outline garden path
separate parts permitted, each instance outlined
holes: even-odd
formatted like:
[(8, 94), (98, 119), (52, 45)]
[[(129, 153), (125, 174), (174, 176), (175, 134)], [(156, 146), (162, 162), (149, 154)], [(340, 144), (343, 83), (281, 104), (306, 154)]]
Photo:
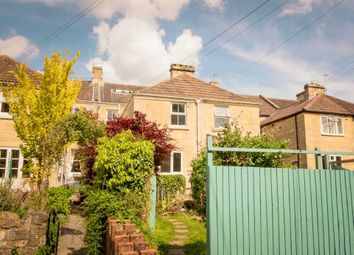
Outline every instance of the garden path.
[(64, 227), (62, 227), (59, 239), (58, 250), (58, 255), (81, 255), (85, 254), (84, 245), (85, 230), (84, 221), (83, 217), (77, 214), (70, 214), (68, 222)]
[(175, 219), (166, 219), (169, 221), (173, 224), (175, 233), (175, 237), (173, 241), (172, 240), (170, 244), (171, 246), (168, 250), (167, 254), (170, 255), (185, 255), (185, 252), (183, 246), (184, 246), (184, 242), (188, 239), (188, 231), (189, 233), (187, 226), (182, 222)]

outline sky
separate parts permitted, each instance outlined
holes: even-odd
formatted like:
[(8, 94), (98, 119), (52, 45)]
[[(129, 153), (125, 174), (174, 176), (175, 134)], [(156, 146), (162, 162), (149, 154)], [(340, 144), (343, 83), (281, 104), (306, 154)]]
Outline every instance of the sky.
[(79, 51), (80, 56), (73, 68), (76, 76), (86, 80), (91, 80), (91, 69), (93, 65), (103, 66), (104, 80), (108, 82), (153, 85), (169, 77), (169, 67), (171, 63), (178, 63), (194, 65), (196, 69), (196, 76), (205, 81), (218, 80), (223, 87), (236, 93), (280, 98), (295, 99), (296, 94), (302, 91), (305, 84), (311, 82), (325, 84), (328, 94), (354, 102), (354, 13), (354, 1), (348, 0), (152, 0), (0, 0), (0, 55), (7, 54), (37, 70), (42, 70), (44, 57), (58, 51), (64, 53), (67, 48), (72, 56)]

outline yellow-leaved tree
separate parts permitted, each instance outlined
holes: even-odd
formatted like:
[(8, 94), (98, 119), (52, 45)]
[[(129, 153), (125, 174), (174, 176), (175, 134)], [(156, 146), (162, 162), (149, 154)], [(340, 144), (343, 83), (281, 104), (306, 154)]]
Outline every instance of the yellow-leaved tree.
[(37, 78), (30, 77), (26, 72), (26, 65), (21, 65), (18, 70), (14, 70), (13, 73), (16, 78), (17, 82), (9, 84), (2, 84), (1, 89), (8, 103), (18, 136), (22, 142), (21, 147), (22, 152), (27, 159), (31, 159), (33, 163), (30, 167), (30, 171), (34, 182), (39, 190), (40, 189), (47, 186), (50, 173), (53, 166), (58, 159), (58, 155), (64, 154), (65, 143), (58, 147), (60, 137), (56, 137), (51, 134), (53, 129), (59, 121), (69, 113), (72, 106), (75, 102), (81, 86), (81, 80), (77, 79), (71, 79), (72, 67), (79, 55), (78, 52), (70, 61), (67, 52), (64, 58), (60, 53), (53, 53), (51, 58), (46, 57), (42, 74), (39, 74)]

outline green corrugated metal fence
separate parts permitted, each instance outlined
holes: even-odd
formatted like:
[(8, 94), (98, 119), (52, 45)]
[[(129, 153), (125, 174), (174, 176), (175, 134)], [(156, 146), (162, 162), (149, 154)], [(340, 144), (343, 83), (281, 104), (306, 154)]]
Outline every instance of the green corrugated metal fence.
[(207, 210), (208, 240), (208, 253), (213, 255), (246, 254), (282, 254), (354, 254), (354, 171), (333, 170), (281, 169), (223, 166), (212, 166), (212, 160), (209, 153), (207, 172), (208, 193)]

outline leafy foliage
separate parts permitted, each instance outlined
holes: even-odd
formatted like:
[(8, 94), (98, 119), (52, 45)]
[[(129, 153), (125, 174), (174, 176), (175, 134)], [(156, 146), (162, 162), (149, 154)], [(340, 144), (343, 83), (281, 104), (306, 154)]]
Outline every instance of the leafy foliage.
[(163, 211), (168, 211), (173, 207), (175, 206), (174, 199), (177, 194), (182, 194), (185, 192), (186, 186), (186, 180), (184, 176), (182, 175), (158, 175), (157, 179), (157, 183), (158, 203), (159, 209)]
[(112, 138), (103, 138), (99, 139), (99, 144), (97, 148), (98, 153), (94, 167), (94, 169), (97, 174), (96, 184), (102, 187), (106, 187), (110, 190), (123, 192), (132, 191), (136, 191), (143, 192), (146, 188), (149, 179), (153, 173), (153, 158), (154, 146), (150, 141), (146, 141), (141, 138), (134, 137), (131, 131), (125, 131)]
[(124, 194), (120, 193), (120, 194), (106, 190), (92, 190), (84, 202), (84, 215), (87, 217), (86, 222), (86, 231), (85, 242), (86, 254), (93, 255), (103, 254), (103, 240), (106, 228), (106, 223), (107, 217), (111, 217), (115, 218), (119, 221), (123, 221), (125, 219), (129, 219), (137, 225), (147, 237), (151, 237), (149, 241), (154, 243), (154, 239), (149, 231), (145, 221), (146, 202), (138, 198), (141, 196), (133, 192), (129, 192)]
[(52, 187), (47, 190), (47, 203), (46, 208), (47, 206), (47, 211), (55, 211), (59, 214), (65, 215), (69, 215), (71, 210), (70, 203), (70, 197), (73, 193), (73, 189), (68, 189), (64, 187)]
[[(213, 157), (214, 165), (245, 166), (262, 167), (287, 167), (288, 165), (285, 161), (288, 155), (277, 153), (254, 153), (232, 152), (214, 152)], [(287, 149), (287, 142), (283, 141), (277, 141), (271, 137), (262, 135), (258, 136), (252, 136), (249, 134), (243, 135), (239, 129), (231, 126), (224, 129), (222, 133), (217, 136), (214, 140), (214, 146), (221, 147), (257, 148)], [(191, 176), (192, 193), (197, 213), (204, 218), (206, 214), (206, 153), (204, 149), (192, 162), (191, 165), (193, 170)]]
[(51, 131), (60, 120), (69, 113), (71, 107), (75, 101), (81, 86), (81, 80), (72, 80), (69, 78), (72, 73), (71, 69), (77, 58), (78, 54), (71, 60), (68, 60), (68, 53), (64, 59), (59, 53), (54, 53), (51, 58), (45, 57), (44, 71), (42, 75), (38, 75), (38, 79), (32, 79), (25, 73), (26, 67), (22, 64), (18, 71), (14, 71), (14, 76), (18, 82), (0, 86), (8, 103), (18, 136), (23, 143), (21, 149), (25, 157), (30, 159), (34, 159), (36, 163), (33, 167), (32, 171), (37, 187), (40, 188), (44, 181), (46, 181), (50, 173), (50, 167), (54, 164), (56, 157), (52, 156), (65, 152), (63, 147), (52, 146), (52, 144), (56, 144), (58, 137), (51, 135)]
[(134, 112), (134, 117), (120, 117), (113, 120), (107, 122), (106, 132), (108, 137), (113, 137), (117, 134), (125, 130), (131, 130), (133, 135), (137, 137), (143, 137), (144, 139), (152, 141), (155, 146), (155, 150), (154, 157), (155, 166), (161, 165), (162, 160), (171, 153), (174, 147), (172, 143), (172, 139), (168, 132), (167, 128), (161, 128), (156, 122), (152, 122), (146, 119), (146, 115), (140, 112)]

